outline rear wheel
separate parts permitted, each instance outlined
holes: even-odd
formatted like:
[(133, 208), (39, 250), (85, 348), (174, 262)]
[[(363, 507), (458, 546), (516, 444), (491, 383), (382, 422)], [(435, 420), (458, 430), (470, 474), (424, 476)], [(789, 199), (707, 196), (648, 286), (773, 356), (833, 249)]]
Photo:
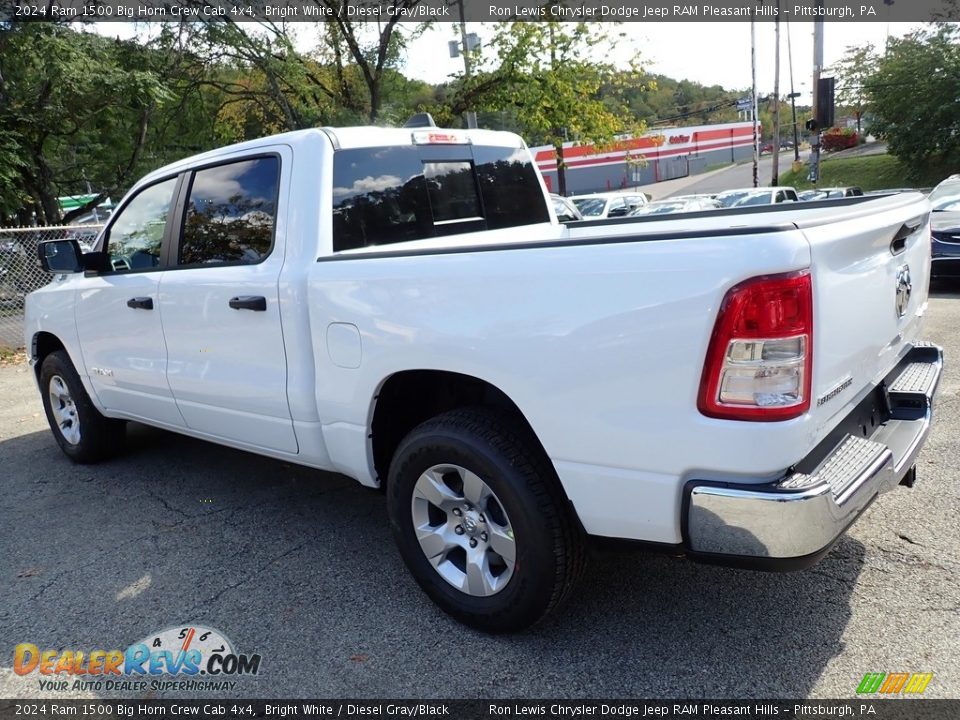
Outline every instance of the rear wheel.
[(421, 588), (447, 613), (466, 624), (489, 633), (520, 630), (540, 620), (570, 593), (584, 564), (583, 534), (569, 509), (551, 465), (533, 438), (511, 416), (482, 408), (451, 411), (417, 426), (401, 443), (391, 463), (387, 492), (391, 525), (402, 556)]
[(79, 463), (91, 463), (111, 457), (121, 450), (125, 436), (125, 422), (106, 418), (93, 405), (82, 384), (80, 378), (66, 352), (58, 350), (48, 355), (41, 364), (40, 385), (45, 413), (55, 438), (64, 453), (72, 460)]

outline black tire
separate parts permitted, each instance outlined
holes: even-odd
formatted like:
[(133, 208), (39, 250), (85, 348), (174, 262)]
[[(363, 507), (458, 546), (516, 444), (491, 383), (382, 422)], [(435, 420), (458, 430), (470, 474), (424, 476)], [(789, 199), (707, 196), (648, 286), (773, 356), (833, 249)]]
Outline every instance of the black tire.
[[(46, 356), (41, 365), (39, 384), (45, 413), (56, 441), (64, 453), (73, 461), (82, 464), (93, 463), (112, 457), (121, 451), (125, 440), (125, 422), (104, 417), (92, 403), (82, 384), (79, 376), (66, 352), (56, 351)], [(59, 380), (68, 393), (68, 400), (55, 400), (51, 395), (51, 389)], [(54, 412), (73, 416), (61, 425)], [(53, 403), (58, 402), (56, 411)]]
[[(400, 444), (391, 462), (387, 491), (390, 522), (401, 555), (419, 585), (440, 608), (459, 621), (478, 630), (493, 633), (519, 631), (537, 622), (569, 596), (585, 565), (585, 545), (582, 528), (573, 513), (548, 458), (525, 427), (508, 414), (486, 408), (468, 408), (448, 412), (418, 425)], [(494, 494), (509, 523), (515, 543), (516, 560), (502, 589), (484, 597), (470, 594), (449, 583), (427, 558), (414, 530), (414, 488), (424, 471), (445, 463), (462, 467), (479, 477)]]

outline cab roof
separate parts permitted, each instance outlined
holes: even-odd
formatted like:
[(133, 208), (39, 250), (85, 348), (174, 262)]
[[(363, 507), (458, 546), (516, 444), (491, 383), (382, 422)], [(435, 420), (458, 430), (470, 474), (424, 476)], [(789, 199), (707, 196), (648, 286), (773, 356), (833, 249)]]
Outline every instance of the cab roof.
[(279, 144), (286, 144), (292, 147), (305, 143), (320, 141), (330, 144), (335, 150), (368, 147), (397, 146), (420, 144), (473, 144), (521, 149), (525, 147), (521, 138), (514, 133), (476, 129), (451, 129), (432, 127), (404, 128), (394, 128), (371, 126), (340, 127), (328, 127), (304, 129), (268, 136), (226, 146), (181, 159), (151, 172), (139, 181), (136, 185), (181, 172), (188, 167), (213, 161), (238, 153), (244, 153)]

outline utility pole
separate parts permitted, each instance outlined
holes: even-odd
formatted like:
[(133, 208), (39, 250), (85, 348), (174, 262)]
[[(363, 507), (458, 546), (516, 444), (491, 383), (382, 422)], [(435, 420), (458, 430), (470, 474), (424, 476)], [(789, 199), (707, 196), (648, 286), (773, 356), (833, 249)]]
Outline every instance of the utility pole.
[(801, 94), (794, 91), (794, 86), (791, 39), (789, 20), (786, 24), (788, 47), (788, 59), (790, 78), (790, 92), (789, 97), (791, 101), (795, 162), (799, 162), (800, 158), (799, 151), (799, 143), (795, 99)]
[[(459, 0), (459, 23), (461, 39), (461, 45), (464, 61), (465, 81), (469, 81), (471, 74), (471, 68), (467, 37), (464, 6), (465, 0)], [(466, 112), (467, 128), (477, 128), (476, 112), (469, 110)]]
[[(819, 95), (818, 88), (820, 76), (823, 66), (824, 44), (824, 20), (815, 20), (814, 25), (814, 47), (813, 70), (813, 104), (814, 120), (819, 114)], [(812, 145), (809, 180), (816, 186), (819, 180), (820, 170), (820, 140), (821, 128), (815, 127), (812, 139)], [(823, 0), (817, 0), (817, 8), (823, 8)]]
[(780, 97), (779, 93), (780, 73), (780, 21), (779, 17), (780, 5), (780, 0), (776, 0), (775, 31), (775, 66), (774, 89), (774, 100), (775, 104), (772, 151), (772, 166), (771, 186), (777, 186), (779, 182), (779, 160), (780, 138)]
[(751, 15), (750, 27), (751, 39), (751, 62), (752, 82), (751, 109), (753, 132), (753, 187), (759, 187), (759, 140), (757, 128), (758, 114), (758, 104), (756, 80), (756, 44), (755, 21)]

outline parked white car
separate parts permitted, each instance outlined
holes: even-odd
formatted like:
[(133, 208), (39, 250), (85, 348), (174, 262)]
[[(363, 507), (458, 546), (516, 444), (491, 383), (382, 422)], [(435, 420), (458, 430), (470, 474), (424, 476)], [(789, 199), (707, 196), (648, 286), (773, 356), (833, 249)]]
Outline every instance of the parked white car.
[(610, 193), (598, 193), (583, 195), (575, 195), (569, 197), (585, 219), (590, 220), (627, 216), (636, 209), (646, 204), (648, 199), (641, 193), (632, 193), (612, 192)]
[(129, 419), (300, 465), (343, 473), (385, 491), (390, 523), (401, 555), (417, 583), (445, 612), (474, 627), (493, 632), (516, 630), (537, 621), (570, 594), (585, 563), (585, 535), (625, 538), (704, 560), (787, 569), (813, 564), (881, 492), (914, 482), (914, 464), (930, 428), (932, 399), (940, 376), (941, 351), (918, 340), (927, 300), (930, 249), (929, 204), (919, 193), (855, 200), (841, 208), (805, 204), (737, 212), (562, 225), (552, 219), (545, 187), (522, 140), (510, 133), (429, 128), (315, 128), (226, 147), (163, 167), (135, 184), (87, 254), (70, 238), (41, 244), (40, 259), (56, 277), (25, 300), (25, 341), (54, 439), (68, 458), (87, 464), (119, 453)]
[(742, 207), (797, 202), (799, 198), (795, 189), (790, 187), (761, 187), (730, 190), (719, 194), (716, 199), (720, 202), (722, 207)]
[(584, 219), (580, 212), (570, 199), (556, 194), (551, 194), (550, 199), (556, 216), (559, 222), (563, 223), (579, 221)]
[(719, 202), (709, 198), (692, 197), (684, 198), (671, 198), (649, 202), (631, 212), (630, 216), (664, 215), (666, 214), (696, 212), (715, 209), (719, 208)]

